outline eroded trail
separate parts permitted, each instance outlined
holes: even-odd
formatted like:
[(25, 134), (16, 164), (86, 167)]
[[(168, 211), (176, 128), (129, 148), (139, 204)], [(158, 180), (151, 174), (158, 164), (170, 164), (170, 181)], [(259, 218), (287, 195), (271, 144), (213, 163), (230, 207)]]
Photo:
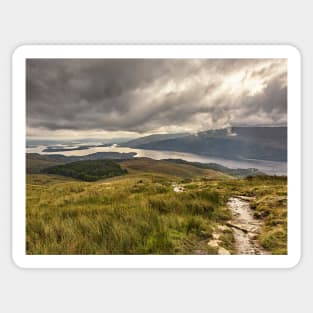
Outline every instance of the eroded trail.
[(230, 209), (231, 209), (233, 217), (232, 221), (227, 225), (232, 228), (235, 240), (235, 246), (236, 254), (257, 255), (270, 254), (265, 249), (261, 247), (257, 240), (257, 236), (260, 232), (261, 226), (262, 226), (261, 222), (254, 218), (251, 210), (248, 198), (244, 197), (230, 197), (227, 204)]

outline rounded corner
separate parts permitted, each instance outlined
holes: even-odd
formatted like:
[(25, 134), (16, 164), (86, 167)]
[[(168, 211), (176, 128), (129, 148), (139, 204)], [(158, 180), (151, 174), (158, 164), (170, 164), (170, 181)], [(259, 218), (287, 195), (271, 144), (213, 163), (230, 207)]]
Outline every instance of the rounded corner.
[(292, 257), (291, 255), (290, 257), (290, 261), (289, 261), (287, 266), (285, 267), (288, 269), (293, 270), (298, 267), (302, 260), (302, 254), (300, 253)]
[(288, 44), (287, 46), (286, 44), (287, 51), (288, 49), (288, 54), (289, 54), (294, 57), (300, 60), (301, 60), (302, 57), (300, 49), (295, 45), (293, 44)]
[(24, 264), (22, 259), (14, 253), (12, 253), (11, 255), (11, 259), (12, 263), (16, 266), (15, 267), (21, 270), (27, 269), (26, 268)]
[(21, 45), (16, 46), (13, 51), (12, 54), (12, 58), (13, 60), (20, 57), (25, 56), (25, 52), (26, 52), (29, 46), (24, 44), (19, 44)]

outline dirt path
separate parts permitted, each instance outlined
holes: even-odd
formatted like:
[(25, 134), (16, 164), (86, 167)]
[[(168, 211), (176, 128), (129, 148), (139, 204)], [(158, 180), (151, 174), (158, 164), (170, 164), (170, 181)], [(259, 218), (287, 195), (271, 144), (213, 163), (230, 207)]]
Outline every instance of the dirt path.
[(230, 209), (231, 209), (233, 217), (231, 222), (227, 225), (232, 228), (235, 239), (235, 246), (236, 254), (256, 255), (271, 254), (261, 247), (256, 238), (260, 231), (261, 226), (262, 226), (261, 222), (254, 218), (250, 208), (249, 202), (250, 198), (246, 197), (230, 197), (227, 204)]

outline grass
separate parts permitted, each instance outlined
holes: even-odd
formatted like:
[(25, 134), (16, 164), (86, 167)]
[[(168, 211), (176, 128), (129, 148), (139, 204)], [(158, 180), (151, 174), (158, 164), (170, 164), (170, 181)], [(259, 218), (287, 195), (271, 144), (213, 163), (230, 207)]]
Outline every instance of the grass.
[[(264, 220), (264, 226), (259, 238), (262, 245), (274, 254), (283, 254), (287, 252), (287, 210), (286, 206), (287, 192), (287, 179), (264, 176), (242, 179), (233, 179), (214, 171), (177, 165), (171, 168), (165, 161), (153, 163), (149, 158), (122, 162), (121, 167), (128, 170), (129, 174), (93, 182), (85, 182), (68, 177), (46, 174), (27, 174), (26, 247), (28, 254), (217, 254), (217, 248), (207, 245), (216, 229), (231, 219), (231, 213), (225, 204), (231, 195), (248, 195), (257, 197), (252, 206), (256, 217)], [(232, 252), (233, 240), (232, 232), (225, 228), (220, 237), (222, 247)], [(184, 185), (185, 191), (181, 193), (174, 193), (172, 183)]]
[(147, 254), (184, 254), (199, 251), (210, 254), (210, 250), (205, 242), (211, 237), (213, 228), (216, 221), (223, 217), (223, 204), (219, 194), (190, 191), (185, 193), (179, 194), (173, 192), (168, 178), (161, 175), (144, 175), (131, 178), (124, 178), (109, 182), (90, 183), (61, 180), (58, 184), (53, 177), (50, 182), (40, 185), (27, 184), (27, 253), (32, 254)]
[(34, 159), (30, 158), (26, 158), (26, 167), (27, 173), (40, 173), (41, 171), (42, 170), (48, 167), (53, 166), (57, 164), (62, 164), (61, 162), (57, 162), (46, 160)]
[(254, 210), (254, 215), (256, 218), (260, 218), (264, 220), (264, 225), (261, 233), (259, 239), (262, 246), (274, 254), (287, 254), (287, 181), (284, 183), (274, 182), (270, 187), (271, 191), (269, 193), (267, 187), (261, 186), (255, 190), (256, 200), (250, 205)]
[(130, 172), (135, 172), (158, 173), (186, 178), (193, 178), (196, 176), (206, 176), (212, 178), (227, 178), (228, 176), (218, 171), (207, 169), (200, 168), (189, 164), (180, 164), (172, 162), (161, 160), (155, 160), (148, 158), (135, 158), (135, 159), (124, 161), (121, 164), (122, 167), (126, 169)]
[(273, 254), (287, 254), (287, 225), (287, 177), (263, 176), (258, 176), (254, 177), (248, 177), (245, 179), (224, 182), (223, 186), (218, 186), (217, 189), (224, 192), (229, 195), (229, 191), (233, 195), (243, 195), (255, 197), (255, 200), (251, 202), (251, 207), (254, 213), (254, 217), (263, 221), (263, 225), (259, 239), (261, 245)]

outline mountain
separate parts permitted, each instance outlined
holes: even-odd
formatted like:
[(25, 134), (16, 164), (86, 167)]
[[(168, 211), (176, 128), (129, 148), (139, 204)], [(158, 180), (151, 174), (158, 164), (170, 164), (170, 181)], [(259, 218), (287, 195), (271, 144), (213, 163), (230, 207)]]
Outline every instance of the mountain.
[(182, 135), (175, 138), (169, 138), (161, 137), (157, 140), (149, 140), (150, 136), (141, 138), (131, 142), (124, 144), (126, 146), (154, 150), (164, 150), (193, 153), (215, 157), (220, 157), (228, 159), (253, 159), (275, 161), (287, 161), (287, 127), (233, 127), (228, 129), (210, 130), (196, 134)]
[(190, 162), (180, 159), (165, 159), (162, 161), (173, 162), (171, 163), (181, 164), (185, 164), (190, 165), (204, 169), (208, 169), (220, 172), (231, 176), (238, 177), (259, 176), (263, 176), (266, 174), (262, 172), (255, 168), (249, 168), (245, 169), (239, 168), (234, 169), (223, 166), (219, 164), (213, 163), (208, 163)]
[(134, 148), (147, 144), (149, 144), (160, 141), (165, 140), (173, 139), (187, 136), (189, 134), (187, 133), (179, 133), (175, 134), (157, 134), (146, 136), (129, 141), (123, 144), (120, 145)]

